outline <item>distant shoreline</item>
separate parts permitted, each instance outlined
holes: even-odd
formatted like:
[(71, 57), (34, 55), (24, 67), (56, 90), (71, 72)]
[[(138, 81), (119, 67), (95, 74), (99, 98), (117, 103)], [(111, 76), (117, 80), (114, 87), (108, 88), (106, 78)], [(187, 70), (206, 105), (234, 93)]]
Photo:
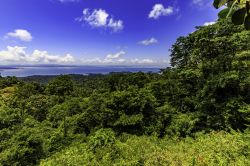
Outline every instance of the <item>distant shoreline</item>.
[(14, 70), (23, 69), (20, 67), (1, 67), (0, 65), (0, 75), (2, 71), (3, 72), (7, 70)]
[(5, 70), (17, 69), (21, 69), (21, 67), (1, 67), (0, 65), (0, 71)]
[(39, 76), (58, 75), (79, 74), (84, 75), (97, 74), (101, 74), (118, 73), (130, 72), (134, 73), (138, 72), (142, 72), (146, 73), (151, 72), (156, 73), (160, 72), (161, 67), (156, 67), (150, 66), (152, 67), (142, 66), (19, 66), (0, 66), (0, 72), (3, 77), (10, 76), (22, 77), (33, 76)]
[(46, 67), (81, 67), (98, 68), (108, 68), (106, 67), (111, 68), (165, 68), (169, 66), (153, 65), (52, 65), (54, 64), (49, 65), (45, 65), (41, 64), (42, 65), (0, 65), (0, 69), (17, 69), (31, 67), (35, 67), (39, 68)]

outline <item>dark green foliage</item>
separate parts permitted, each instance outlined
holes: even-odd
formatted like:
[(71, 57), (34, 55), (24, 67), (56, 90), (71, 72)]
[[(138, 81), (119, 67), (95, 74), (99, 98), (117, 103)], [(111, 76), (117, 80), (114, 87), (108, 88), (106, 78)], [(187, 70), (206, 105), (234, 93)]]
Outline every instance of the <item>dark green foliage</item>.
[(0, 130), (7, 128), (10, 128), (16, 125), (20, 125), (21, 121), (21, 119), (19, 111), (20, 111), (19, 109), (15, 109), (9, 108), (5, 106), (1, 106), (3, 107), (0, 107)]
[[(249, 42), (250, 32), (242, 30), (242, 28), (234, 26), (226, 20), (223, 20), (218, 23), (210, 27), (203, 27), (185, 38), (181, 37), (173, 47), (172, 50), (172, 64), (178, 71), (176, 78), (180, 88), (183, 87), (181, 96), (178, 101), (182, 101), (182, 103), (174, 104), (181, 111), (198, 112), (200, 117), (199, 128), (225, 129), (227, 128), (242, 129), (247, 128), (238, 121), (244, 121), (244, 118), (239, 111), (239, 107), (245, 104), (249, 104), (249, 95), (247, 95), (245, 90), (249, 91), (249, 85), (246, 85), (244, 80), (249, 78), (249, 54), (250, 46)], [(184, 104), (184, 108), (179, 106)]]
[(41, 121), (45, 120), (48, 113), (48, 109), (50, 108), (52, 104), (49, 97), (45, 95), (32, 95), (27, 101), (26, 103), (27, 113), (28, 114), (34, 117), (36, 120)]
[[(63, 76), (37, 76), (20, 79), (25, 81), (19, 81), (14, 77), (0, 78), (0, 165), (56, 165), (250, 165), (249, 135), (250, 115), (250, 32), (245, 30), (242, 26), (235, 26), (229, 20), (221, 18), (216, 24), (205, 27), (198, 27), (195, 32), (185, 37), (178, 38), (171, 50), (171, 67), (161, 70), (161, 73), (111, 73), (107, 75), (95, 75), (83, 76), (79, 75)], [(218, 7), (226, 1), (217, 1)]]
[(23, 128), (20, 132), (16, 133), (9, 141), (6, 148), (1, 154), (0, 160), (3, 165), (34, 165), (38, 163), (40, 159), (44, 156), (43, 141), (42, 135), (39, 134), (36, 130), (36, 129)]
[(248, 14), (245, 19), (244, 25), (247, 30), (250, 30), (250, 14)]
[(48, 83), (48, 84), (45, 91), (51, 95), (55, 95), (62, 96), (69, 95), (73, 90), (73, 83), (69, 76), (64, 75), (59, 77), (58, 77)]
[(221, 10), (218, 14), (219, 19), (226, 19), (226, 18), (228, 15), (230, 11), (230, 9), (228, 8)]
[[(217, 9), (225, 5), (227, 5), (228, 8), (223, 10), (219, 13), (219, 18), (225, 18), (231, 16), (233, 24), (238, 25), (244, 25), (245, 27), (245, 29), (250, 30), (250, 25), (249, 27), (250, 21), (249, 17), (250, 13), (250, 1), (248, 0), (214, 0), (213, 6)], [(226, 13), (226, 17), (225, 16)]]
[(241, 8), (243, 9), (240, 9), (234, 12), (232, 16), (232, 22), (236, 25), (242, 25), (244, 23), (245, 19), (246, 12), (246, 8)]
[(18, 84), (19, 82), (17, 78), (15, 77), (8, 77), (4, 78), (0, 76), (0, 89), (4, 89), (3, 88)]

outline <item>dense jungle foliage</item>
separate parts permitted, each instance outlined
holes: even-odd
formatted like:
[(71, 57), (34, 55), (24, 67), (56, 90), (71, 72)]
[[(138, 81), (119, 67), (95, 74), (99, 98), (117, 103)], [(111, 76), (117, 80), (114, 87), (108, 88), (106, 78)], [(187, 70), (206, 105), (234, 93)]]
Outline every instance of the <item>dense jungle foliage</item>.
[(245, 30), (244, 26), (235, 26), (225, 18), (212, 25), (204, 27), (197, 27), (196, 31), (185, 37), (179, 37), (171, 49), (171, 67), (164, 69), (159, 73), (112, 73), (108, 75), (92, 75), (88, 76), (72, 75), (64, 75), (56, 77), (45, 77), (41, 76), (18, 79), (14, 77), (0, 77), (0, 165), (7, 166), (18, 165), (22, 166), (37, 165), (47, 166), (66, 165), (151, 165), (155, 166), (160, 165), (250, 165), (250, 42), (250, 31)]

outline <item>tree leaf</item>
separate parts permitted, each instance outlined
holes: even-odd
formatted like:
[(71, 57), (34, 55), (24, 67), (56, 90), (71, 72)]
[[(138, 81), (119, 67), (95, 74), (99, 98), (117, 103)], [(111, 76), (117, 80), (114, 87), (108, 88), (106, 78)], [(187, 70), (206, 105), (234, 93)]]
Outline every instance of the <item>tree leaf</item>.
[(226, 18), (230, 10), (230, 8), (227, 8), (222, 10), (218, 13), (218, 17), (221, 19), (222, 19)]
[(229, 1), (227, 0), (214, 0), (214, 3), (213, 4), (216, 9), (217, 9), (224, 5)]
[(250, 30), (250, 15), (249, 13), (245, 19), (244, 25), (247, 30)]
[(246, 11), (246, 8), (242, 8), (234, 12), (232, 16), (232, 20), (233, 24), (238, 25), (242, 25), (244, 23)]

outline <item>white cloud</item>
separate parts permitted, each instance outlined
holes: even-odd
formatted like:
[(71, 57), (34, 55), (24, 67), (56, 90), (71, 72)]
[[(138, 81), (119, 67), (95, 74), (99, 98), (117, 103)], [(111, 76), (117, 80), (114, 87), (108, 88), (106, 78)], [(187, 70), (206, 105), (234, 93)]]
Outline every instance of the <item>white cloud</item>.
[(137, 59), (132, 59), (131, 62), (135, 64), (152, 64), (156, 63), (154, 60), (150, 59), (139, 59), (135, 58)]
[(126, 52), (124, 51), (120, 51), (120, 52), (113, 54), (108, 54), (106, 57), (106, 59), (116, 59), (121, 57), (121, 56), (126, 54)]
[(118, 59), (117, 61), (120, 63), (125, 63), (126, 61), (126, 59)]
[(117, 20), (113, 20), (112, 17), (109, 21), (108, 26), (107, 24), (108, 27), (114, 29), (112, 30), (116, 32), (122, 30), (124, 28), (123, 21), (119, 20), (115, 21)]
[(31, 41), (33, 37), (32, 37), (31, 33), (26, 30), (22, 29), (17, 29), (13, 32), (10, 32), (6, 34), (6, 38), (10, 37), (17, 38), (23, 41), (27, 42)]
[(197, 6), (200, 8), (202, 8), (207, 7), (212, 5), (212, 4), (211, 0), (192, 0), (192, 5)]
[(137, 58), (131, 59), (124, 57), (127, 53), (124, 51), (119, 51), (118, 53), (114, 54), (109, 54), (103, 58), (97, 58), (83, 59), (85, 58), (79, 59), (75, 59), (72, 55), (68, 54), (64, 55), (52, 55), (47, 52), (48, 51), (35, 50), (29, 54), (29, 53), (26, 52), (26, 47), (13, 46), (15, 47), (8, 46), (7, 49), (0, 51), (0, 64), (63, 64), (90, 65), (133, 65), (140, 65), (153, 66), (166, 65), (165, 61), (159, 60), (159, 61), (148, 58)]
[(29, 54), (25, 52), (26, 47), (21, 47), (17, 46), (13, 47), (9, 46), (8, 45), (7, 50), (4, 50), (0, 51), (0, 60), (1, 62), (10, 63), (17, 63), (15, 62), (22, 63), (33, 63), (37, 64), (42, 63), (72, 63), (75, 61), (74, 57), (69, 54), (65, 55), (66, 56), (52, 55), (48, 54), (47, 51), (34, 50), (32, 54)]
[(158, 19), (160, 16), (166, 16), (171, 15), (174, 11), (173, 7), (170, 6), (166, 8), (161, 4), (155, 4), (152, 9), (148, 16), (148, 18)]
[(81, 62), (82, 64), (95, 65), (151, 65), (159, 63), (151, 59), (137, 59), (139, 58), (131, 59), (121, 57), (127, 53), (125, 51), (121, 51), (119, 52), (115, 54), (109, 54), (104, 58), (103, 59), (101, 58), (86, 59), (82, 59)]
[(213, 22), (206, 22), (205, 21), (204, 26), (207, 26), (215, 24), (217, 22), (211, 21)]
[(25, 47), (17, 47), (19, 46), (12, 47), (8, 46), (7, 49), (7, 50), (0, 51), (0, 59), (1, 63), (3, 61), (13, 61), (11, 62), (18, 61), (22, 61), (26, 59), (26, 52), (24, 51)]
[(155, 61), (151, 59), (137, 59), (139, 58), (133, 59), (127, 59), (123, 58), (111, 59), (104, 58), (104, 59), (99, 58), (95, 58), (93, 59), (83, 59), (81, 60), (81, 64), (96, 65), (153, 65), (162, 64), (159, 62)]
[(121, 20), (116, 20), (111, 16), (105, 10), (101, 9), (95, 9), (91, 11), (91, 10), (87, 8), (83, 10), (83, 15), (80, 17), (76, 18), (77, 21), (83, 22), (88, 24), (92, 27), (98, 28), (99, 27), (105, 28), (109, 28), (113, 30), (115, 32), (122, 30), (124, 28), (123, 21)]
[(73, 57), (73, 56), (69, 55), (71, 54), (66, 54), (65, 56), (53, 55), (48, 54), (47, 51), (42, 51), (36, 50), (29, 56), (28, 54), (27, 59), (28, 62), (43, 63), (71, 63), (75, 61)]
[(149, 38), (151, 39), (147, 39), (139, 42), (139, 44), (141, 44), (147, 46), (149, 45), (158, 43), (158, 40), (154, 38)]
[(140, 63), (145, 64), (151, 64), (155, 62), (151, 59), (142, 59), (142, 61), (140, 61)]

